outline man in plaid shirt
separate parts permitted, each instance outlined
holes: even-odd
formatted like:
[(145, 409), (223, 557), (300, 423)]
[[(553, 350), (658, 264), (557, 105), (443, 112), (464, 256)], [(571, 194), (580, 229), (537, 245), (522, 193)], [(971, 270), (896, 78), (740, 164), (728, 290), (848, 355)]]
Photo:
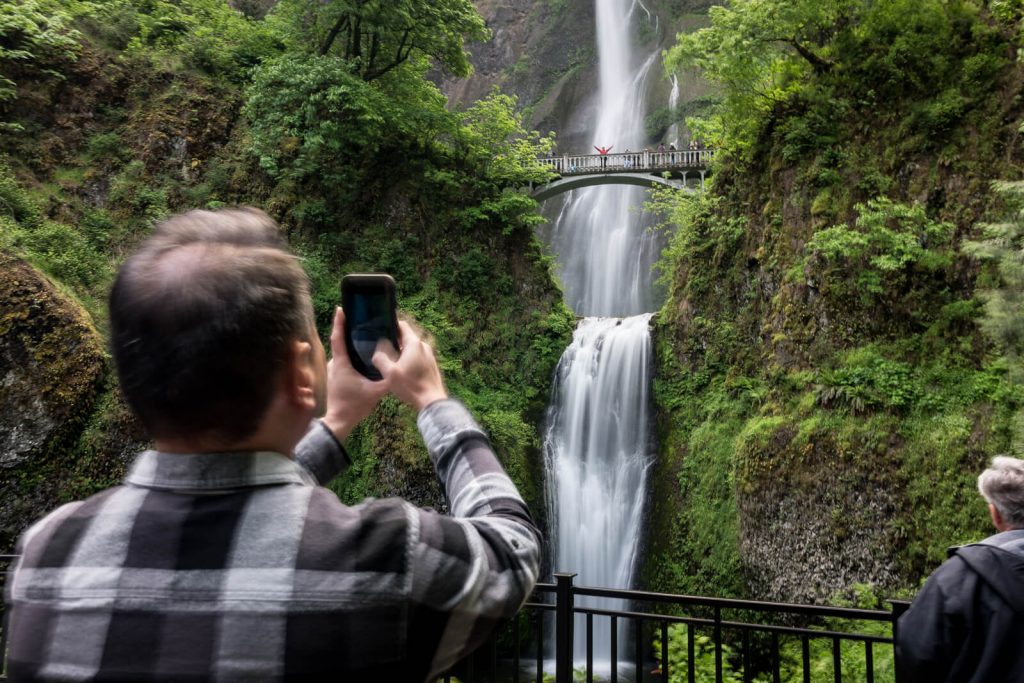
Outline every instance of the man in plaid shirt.
[[(380, 347), (373, 360), (385, 379), (375, 383), (354, 372), (344, 348), (342, 311), (335, 312), (329, 364), (315, 330), (307, 278), (282, 242), (276, 224), (260, 211), (240, 209), (216, 212), (195, 211), (170, 219), (122, 266), (110, 296), (112, 347), (125, 396), (154, 439), (154, 449), (140, 454), (122, 485), (60, 508), (32, 527), (19, 542), (21, 559), (9, 584), (9, 680), (321, 680), (426, 681), (482, 642), (502, 620), (514, 615), (535, 585), (539, 561), (539, 534), (523, 501), (492, 451), (487, 438), (462, 405), (448, 398), (431, 348), (407, 324), (401, 323), (402, 353)], [(348, 508), (323, 486), (350, 463), (341, 442), (388, 391), (418, 411), (418, 425), (450, 504), (451, 517), (419, 509), (400, 499), (370, 500)]]

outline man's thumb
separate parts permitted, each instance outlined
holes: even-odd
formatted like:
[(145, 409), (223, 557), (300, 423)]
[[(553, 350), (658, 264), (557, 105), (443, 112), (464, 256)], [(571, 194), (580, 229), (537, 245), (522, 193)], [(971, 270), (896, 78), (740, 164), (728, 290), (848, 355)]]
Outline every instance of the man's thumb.
[(378, 340), (372, 360), (373, 364), (381, 374), (385, 377), (389, 375), (396, 364), (398, 357), (398, 352), (388, 339), (382, 338)]

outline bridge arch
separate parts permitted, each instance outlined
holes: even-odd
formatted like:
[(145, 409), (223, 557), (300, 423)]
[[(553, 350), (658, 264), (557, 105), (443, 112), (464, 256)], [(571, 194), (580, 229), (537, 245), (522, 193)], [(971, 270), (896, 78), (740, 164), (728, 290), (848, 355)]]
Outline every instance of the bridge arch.
[(641, 173), (605, 173), (601, 174), (568, 176), (563, 177), (541, 186), (534, 187), (531, 192), (531, 197), (537, 201), (542, 201), (575, 189), (606, 184), (631, 185), (650, 188), (659, 187), (670, 187), (676, 189), (692, 190), (686, 188), (682, 180)]

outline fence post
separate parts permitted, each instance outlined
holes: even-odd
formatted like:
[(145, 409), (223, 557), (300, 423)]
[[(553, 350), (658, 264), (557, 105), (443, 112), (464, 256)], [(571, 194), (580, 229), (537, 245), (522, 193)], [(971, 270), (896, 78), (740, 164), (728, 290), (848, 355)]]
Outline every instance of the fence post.
[(556, 585), (556, 637), (555, 641), (556, 683), (573, 683), (573, 632), (574, 610), (573, 580), (577, 573), (555, 573)]
[(891, 606), (892, 620), (892, 630), (894, 654), (894, 676), (896, 683), (901, 683), (900, 669), (897, 650), (898, 642), (898, 619), (911, 607), (911, 602), (903, 600), (889, 600)]

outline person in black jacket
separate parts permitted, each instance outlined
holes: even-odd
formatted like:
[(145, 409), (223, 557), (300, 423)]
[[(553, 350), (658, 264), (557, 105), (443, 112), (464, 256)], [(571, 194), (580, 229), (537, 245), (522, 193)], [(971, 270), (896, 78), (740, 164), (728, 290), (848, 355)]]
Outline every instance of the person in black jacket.
[(963, 546), (931, 575), (909, 609), (899, 620), (897, 635), (897, 662), (902, 682), (947, 682), (994, 683), (1024, 680), (1024, 518), (1024, 461), (1000, 455), (979, 477), (978, 488), (987, 502), (992, 521), (998, 533), (976, 544)]

